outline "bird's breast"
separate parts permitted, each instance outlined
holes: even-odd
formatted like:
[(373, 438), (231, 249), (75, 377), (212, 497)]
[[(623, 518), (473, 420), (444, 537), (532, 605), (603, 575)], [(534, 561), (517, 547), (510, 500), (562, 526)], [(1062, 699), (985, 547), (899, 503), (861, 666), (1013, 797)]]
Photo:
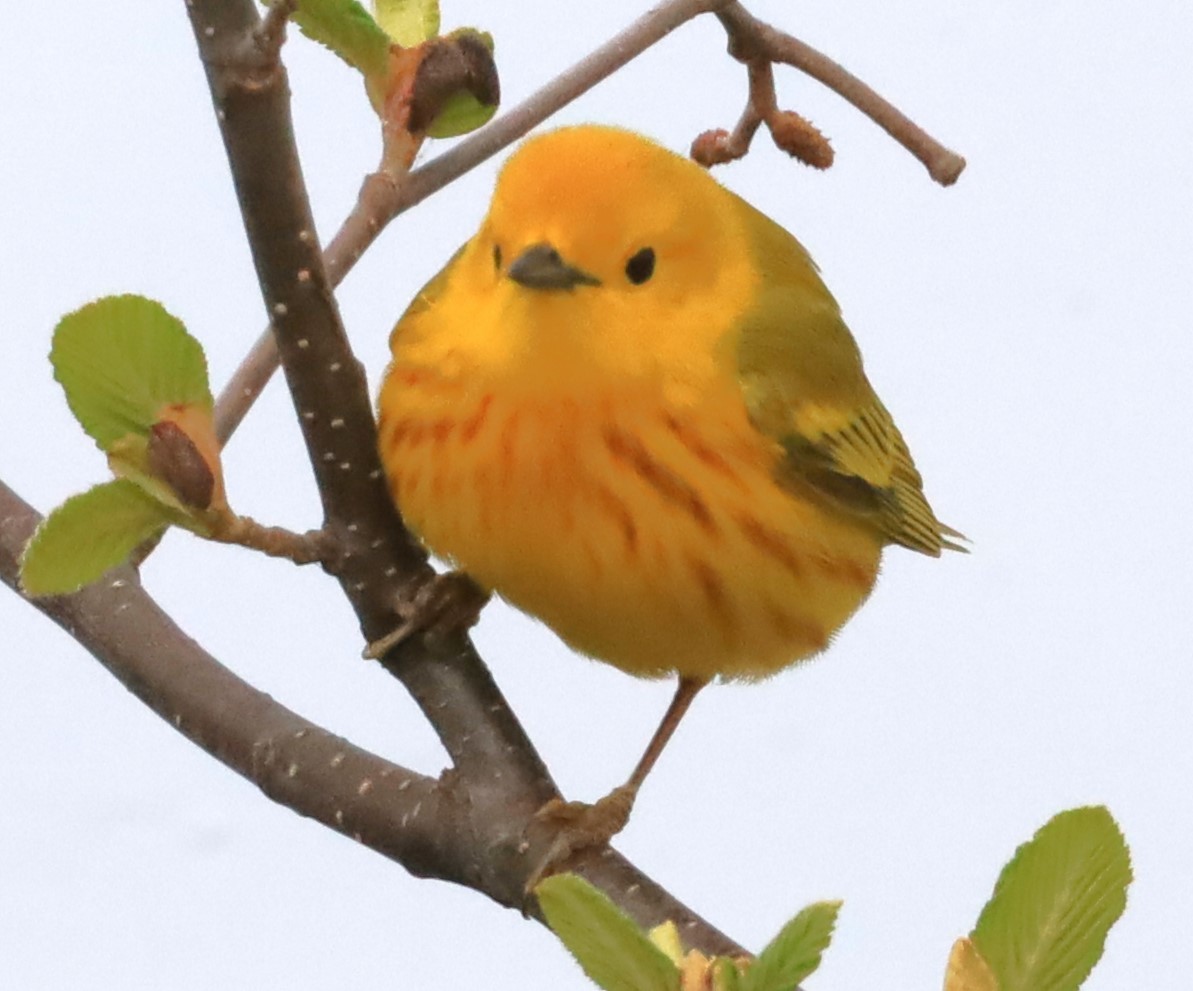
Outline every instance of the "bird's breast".
[(731, 391), (682, 408), (671, 407), (660, 393), (611, 391), (581, 399), (565, 394), (515, 400), (499, 392), (442, 380), (427, 371), (394, 367), (385, 382), (380, 403), (381, 451), (393, 495), (407, 523), (437, 555), (464, 569), (518, 607), (544, 621), (574, 648), (638, 675), (759, 677), (818, 652), (867, 595), (876, 577), (880, 548), (874, 536), (799, 500), (773, 480), (776, 451), (749, 423), (740, 401)]

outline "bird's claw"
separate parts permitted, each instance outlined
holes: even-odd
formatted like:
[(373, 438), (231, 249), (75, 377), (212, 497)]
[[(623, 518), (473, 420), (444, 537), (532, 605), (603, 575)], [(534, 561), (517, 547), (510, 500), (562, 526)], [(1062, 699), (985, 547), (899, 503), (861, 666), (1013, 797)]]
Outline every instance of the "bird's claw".
[(560, 798), (553, 799), (544, 804), (534, 815), (536, 821), (555, 829), (554, 840), (529, 877), (523, 889), (527, 901), (533, 896), (534, 890), (543, 879), (558, 871), (574, 854), (607, 844), (611, 838), (623, 830), (628, 822), (638, 790), (637, 785), (627, 784), (615, 789), (595, 803), (567, 802)]
[(367, 659), (378, 659), (393, 648), (416, 634), (437, 631), (443, 632), (468, 629), (475, 624), (483, 607), (489, 600), (489, 594), (464, 572), (454, 571), (446, 573), (436, 573), (420, 585), (411, 599), (399, 604), (397, 610), (402, 622), (393, 630), (381, 638), (368, 644), (362, 654)]

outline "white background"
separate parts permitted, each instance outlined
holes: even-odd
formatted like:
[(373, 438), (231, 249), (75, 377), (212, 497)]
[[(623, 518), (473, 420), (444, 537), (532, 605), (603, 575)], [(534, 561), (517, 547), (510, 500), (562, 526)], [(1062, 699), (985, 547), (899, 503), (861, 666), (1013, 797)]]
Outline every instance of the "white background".
[[(1193, 75), (1188, 65), (1193, 19), (1186, 3), (791, 3), (755, 1), (751, 8), (840, 59), (971, 162), (959, 185), (944, 191), (872, 123), (792, 70), (778, 72), (782, 103), (805, 112), (833, 138), (840, 161), (822, 176), (789, 161), (761, 136), (751, 156), (717, 175), (797, 234), (815, 255), (864, 349), (871, 377), (908, 436), (939, 515), (974, 538), (974, 554), (935, 561), (893, 549), (877, 592), (824, 658), (761, 686), (716, 688), (702, 696), (649, 783), (619, 848), (731, 935), (757, 948), (805, 902), (844, 897), (838, 936), (811, 988), (851, 991), (939, 987), (950, 942), (971, 927), (1003, 862), (1055, 811), (1107, 802), (1130, 840), (1138, 880), (1089, 989), (1183, 989), (1193, 860), (1188, 486), (1193, 255)], [(154, 717), (59, 629), (6, 591), (0, 600), (0, 979), (11, 988), (584, 988), (578, 969), (545, 931), (469, 891), (423, 880), (270, 802)], [(106, 476), (102, 458), (70, 418), (45, 358), (58, 317), (99, 294), (133, 291), (161, 299), (205, 344), (217, 389), (265, 321), (183, 3), (41, 7), (0, 31), (0, 477), (43, 510)], [(334, 584), (321, 575), (175, 533), (150, 560), (145, 583), (186, 629), (223, 661), (292, 708), (365, 746), (433, 774), (444, 762), (433, 736), (395, 681), (359, 659), (360, 635)], [(545, 629), (496, 605), (477, 629), (478, 644), (567, 794), (595, 798), (626, 775), (671, 692), (570, 655)], [(557, 118), (626, 123), (682, 151), (698, 131), (735, 122), (746, 84), (714, 20), (688, 26)], [(392, 226), (346, 281), (339, 298), (353, 341), (376, 384), (393, 319), (482, 217), (497, 162), (491, 162)], [(353, 72), (298, 36), (288, 46), (297, 130), (321, 236), (332, 234), (377, 156), (377, 128)], [(444, 2), (446, 27), (472, 23), (494, 32), (508, 107), (632, 19), (639, 4)], [(226, 454), (230, 494), (239, 510), (296, 528), (317, 524), (317, 502), (283, 387), (274, 383)]]

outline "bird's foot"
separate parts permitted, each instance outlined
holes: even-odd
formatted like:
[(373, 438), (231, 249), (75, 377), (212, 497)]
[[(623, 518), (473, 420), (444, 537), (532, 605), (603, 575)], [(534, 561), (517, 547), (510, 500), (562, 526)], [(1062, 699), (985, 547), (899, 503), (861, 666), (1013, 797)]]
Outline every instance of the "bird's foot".
[(366, 659), (378, 659), (394, 647), (417, 634), (439, 631), (444, 632), (468, 629), (475, 624), (482, 609), (489, 601), (490, 595), (465, 573), (455, 571), (446, 573), (436, 573), (422, 583), (411, 598), (399, 604), (397, 610), (401, 622), (394, 630), (366, 646), (363, 655)]
[(535, 814), (535, 819), (555, 831), (554, 840), (528, 879), (524, 890), (527, 898), (531, 897), (540, 881), (557, 871), (576, 853), (606, 844), (627, 825), (638, 790), (637, 784), (625, 784), (615, 789), (595, 803), (567, 802), (559, 798), (546, 802)]

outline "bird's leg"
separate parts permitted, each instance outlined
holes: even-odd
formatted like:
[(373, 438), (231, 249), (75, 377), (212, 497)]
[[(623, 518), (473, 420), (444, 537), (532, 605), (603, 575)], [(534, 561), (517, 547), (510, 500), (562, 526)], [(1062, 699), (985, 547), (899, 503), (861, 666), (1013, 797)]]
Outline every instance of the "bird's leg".
[(654, 766), (699, 691), (708, 683), (706, 679), (698, 679), (681, 677), (674, 695), (647, 747), (626, 783), (617, 790), (629, 789), (634, 795)]
[(527, 882), (526, 890), (529, 895), (540, 881), (578, 851), (605, 844), (627, 824), (639, 789), (674, 733), (698, 692), (708, 683), (706, 679), (681, 677), (672, 700), (638, 763), (625, 783), (615, 789), (595, 803), (567, 802), (557, 798), (546, 803), (536, 814), (536, 819), (554, 824), (557, 829), (555, 840)]

